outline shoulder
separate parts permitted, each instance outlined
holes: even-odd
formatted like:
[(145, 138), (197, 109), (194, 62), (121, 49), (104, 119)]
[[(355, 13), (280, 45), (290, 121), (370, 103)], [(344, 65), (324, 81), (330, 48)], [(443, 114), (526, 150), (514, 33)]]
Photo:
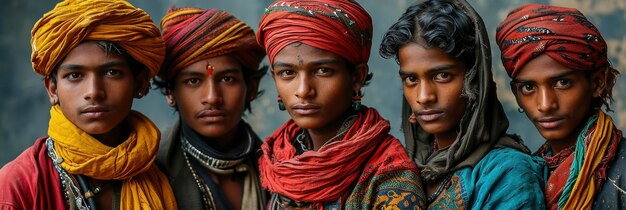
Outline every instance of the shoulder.
[(159, 150), (157, 154), (157, 157), (155, 162), (160, 169), (165, 172), (169, 171), (172, 164), (173, 164), (173, 160), (177, 152), (180, 147), (179, 142), (179, 126), (177, 121), (174, 126), (170, 127), (164, 134), (162, 138), (160, 139)]
[[(492, 172), (498, 173), (498, 171), (508, 171), (512, 170), (517, 171), (527, 171), (532, 172), (543, 173), (547, 166), (545, 162), (542, 158), (536, 156), (532, 156), (515, 149), (511, 148), (494, 148), (481, 159), (476, 166), (476, 168), (480, 168), (482, 171), (487, 173)], [(494, 171), (493, 169), (500, 169)]]
[(417, 168), (414, 162), (408, 156), (405, 149), (401, 143), (391, 135), (388, 135), (387, 139), (377, 145), (375, 152), (367, 163), (370, 168), (377, 168), (383, 172), (387, 169), (394, 170), (394, 171), (401, 170), (417, 171)]
[(4, 208), (7, 205), (17, 207), (23, 207), (22, 204), (34, 203), (33, 201), (38, 183), (38, 176), (41, 172), (38, 171), (36, 157), (40, 149), (45, 149), (45, 146), (40, 146), (41, 142), (38, 140), (35, 144), (27, 149), (17, 157), (17, 158), (3, 166), (0, 170), (0, 207)]
[(594, 200), (593, 209), (626, 209), (626, 139), (623, 138), (619, 144), (612, 162), (610, 162), (607, 171), (606, 178), (603, 182), (600, 191)]
[(492, 209), (520, 209), (529, 208), (533, 209), (545, 207), (543, 192), (547, 175), (547, 167), (544, 160), (538, 157), (531, 156), (515, 149), (509, 148), (496, 148), (491, 151), (471, 170), (470, 179), (464, 180), (472, 183), (465, 182), (465, 186), (471, 187), (468, 190), (472, 191), (471, 201), (473, 209), (479, 209), (483, 208)]

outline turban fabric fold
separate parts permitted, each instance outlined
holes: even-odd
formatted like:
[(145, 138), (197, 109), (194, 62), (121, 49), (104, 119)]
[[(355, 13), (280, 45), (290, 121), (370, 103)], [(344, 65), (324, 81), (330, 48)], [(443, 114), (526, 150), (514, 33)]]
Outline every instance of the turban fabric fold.
[(607, 45), (597, 28), (581, 13), (577, 9), (538, 4), (528, 4), (511, 11), (507, 17), (497, 28), (496, 40), (502, 52), (502, 62), (509, 76), (513, 78), (518, 74), (521, 68), (532, 59), (542, 54), (546, 54), (556, 61), (569, 68), (576, 70), (595, 70), (608, 65), (607, 52)]
[(227, 12), (214, 9), (205, 10), (197, 8), (171, 8), (162, 20), (161, 25), (163, 35), (166, 45), (166, 59), (163, 67), (159, 73), (159, 77), (164, 80), (171, 80), (181, 69), (199, 61), (210, 58), (225, 55), (229, 55), (239, 61), (245, 70), (254, 71), (258, 70), (259, 66), (265, 54), (264, 50), (256, 43), (255, 35), (252, 29), (247, 25)]
[(371, 49), (372, 21), (366, 10), (353, 0), (286, 0), (273, 3), (266, 10), (260, 22), (257, 37), (258, 43), (266, 49), (271, 64), (274, 58), (286, 45), (298, 42), (334, 53), (345, 58), (351, 63), (357, 65), (368, 61)]
[(34, 71), (44, 76), (48, 76), (61, 61), (72, 49), (85, 40), (104, 41), (114, 42), (125, 50), (135, 59), (147, 67), (151, 76), (156, 75), (165, 56), (165, 47), (157, 27), (147, 13), (123, 0), (66, 0), (56, 5), (54, 9), (45, 14), (34, 26), (31, 33), (32, 54), (31, 59)]

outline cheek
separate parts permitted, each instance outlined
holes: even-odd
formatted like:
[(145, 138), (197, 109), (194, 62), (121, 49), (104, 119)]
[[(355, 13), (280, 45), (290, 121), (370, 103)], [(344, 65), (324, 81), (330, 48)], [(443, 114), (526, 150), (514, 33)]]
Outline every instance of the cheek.
[(403, 94), (405, 98), (411, 107), (413, 111), (417, 110), (417, 105), (418, 107), (417, 100), (417, 88), (412, 87), (408, 87), (404, 86), (403, 89)]

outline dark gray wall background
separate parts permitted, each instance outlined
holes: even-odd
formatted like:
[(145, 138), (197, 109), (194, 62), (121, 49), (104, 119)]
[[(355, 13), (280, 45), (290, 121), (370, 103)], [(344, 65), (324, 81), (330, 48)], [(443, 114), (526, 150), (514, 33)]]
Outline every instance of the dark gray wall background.
[[(35, 22), (46, 12), (52, 9), (57, 2), (36, 0), (1, 0), (0, 21), (0, 166), (13, 159), (32, 144), (39, 137), (46, 135), (49, 116), (50, 103), (44, 89), (41, 77), (32, 70), (30, 59), (30, 31)], [(481, 14), (487, 26), (492, 44), (493, 64), (499, 95), (511, 122), (509, 133), (519, 133), (534, 151), (543, 141), (527, 118), (516, 111), (517, 105), (508, 86), (509, 79), (504, 72), (499, 59), (499, 51), (493, 43), (497, 24), (504, 19), (510, 9), (531, 2), (551, 4), (578, 8), (599, 28), (609, 45), (609, 55), (614, 65), (622, 72), (626, 67), (626, 0), (540, 0), (530, 1), (514, 0), (510, 1), (498, 0), (470, 0), (475, 9)], [(397, 19), (413, 1), (409, 0), (358, 0), (369, 11), (374, 21), (374, 36), (372, 53), (370, 59), (370, 70), (375, 74), (371, 84), (365, 88), (364, 104), (377, 108), (383, 116), (391, 121), (393, 135), (403, 140), (399, 127), (401, 122), (400, 115), (401, 84), (397, 75), (398, 66), (395, 61), (382, 59), (377, 52), (383, 34)], [(170, 6), (191, 6), (203, 8), (218, 8), (229, 12), (250, 25), (255, 31), (264, 8), (272, 1), (266, 0), (195, 1), (189, 0), (158, 0), (144, 1), (132, 0), (130, 2), (148, 12), (157, 24)], [(287, 113), (278, 111), (275, 100), (277, 95), (269, 73), (262, 81), (261, 88), (267, 92), (252, 103), (253, 112), (246, 117), (261, 137), (267, 136), (289, 118)], [(176, 113), (166, 105), (164, 98), (158, 91), (152, 90), (148, 96), (136, 101), (133, 108), (146, 114), (163, 130), (167, 129), (177, 117)], [(614, 117), (619, 128), (626, 128), (626, 109), (624, 87), (626, 78), (621, 76), (615, 88)]]

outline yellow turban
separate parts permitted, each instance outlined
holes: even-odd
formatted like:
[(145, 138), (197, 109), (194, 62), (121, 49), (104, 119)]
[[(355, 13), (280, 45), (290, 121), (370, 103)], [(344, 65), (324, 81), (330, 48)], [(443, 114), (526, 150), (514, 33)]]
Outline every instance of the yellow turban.
[(159, 31), (148, 14), (140, 9), (123, 0), (66, 0), (56, 5), (54, 9), (45, 14), (34, 26), (31, 33), (31, 43), (33, 52), (31, 58), (34, 71), (44, 76), (48, 76), (59, 63), (72, 49), (85, 40), (111, 41), (115, 43), (126, 50), (132, 57), (147, 67), (151, 76), (156, 75), (164, 59), (165, 47)]

